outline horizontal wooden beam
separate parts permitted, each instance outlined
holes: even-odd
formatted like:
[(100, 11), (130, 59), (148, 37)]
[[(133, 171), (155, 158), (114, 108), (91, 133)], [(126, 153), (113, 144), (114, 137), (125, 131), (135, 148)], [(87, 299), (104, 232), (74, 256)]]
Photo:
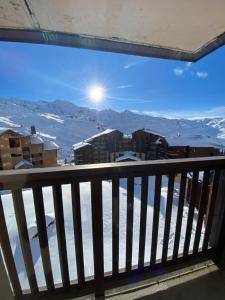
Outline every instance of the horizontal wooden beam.
[(193, 171), (213, 170), (218, 169), (225, 169), (225, 158), (221, 156), (214, 157), (192, 158), (148, 161), (115, 163), (109, 163), (93, 164), (78, 166), (68, 166), (44, 168), (39, 168), (23, 170), (9, 170), (1, 171), (0, 178), (0, 190), (14, 189), (37, 186), (46, 186), (59, 183), (62, 184), (69, 183), (78, 178), (80, 182), (90, 181), (97, 177), (103, 180), (111, 179), (115, 176), (126, 177), (130, 175), (140, 177), (146, 175), (148, 176), (155, 175), (186, 172)]
[(20, 42), (27, 43), (45, 44), (79, 48), (111, 52), (128, 54), (149, 57), (161, 58), (194, 62), (205, 56), (225, 44), (225, 33), (221, 34), (205, 44), (196, 51), (188, 51), (157, 46), (158, 45), (147, 45), (134, 43), (114, 38), (109, 39), (77, 34), (44, 30), (37, 30), (5, 28), (0, 28), (0, 41)]

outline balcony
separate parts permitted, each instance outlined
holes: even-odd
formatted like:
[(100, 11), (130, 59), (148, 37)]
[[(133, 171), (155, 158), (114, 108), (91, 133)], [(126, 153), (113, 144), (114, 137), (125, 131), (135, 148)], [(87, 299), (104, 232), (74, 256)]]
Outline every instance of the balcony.
[[(205, 158), (147, 161), (131, 163), (117, 163), (21, 170), (1, 171), (0, 178), (1, 197), (0, 202), (0, 240), (4, 262), (14, 295), (20, 299), (60, 295), (63, 299), (67, 293), (72, 293), (73, 297), (94, 293), (96, 297), (103, 297), (118, 288), (123, 289), (128, 283), (137, 288), (142, 280), (149, 283), (151, 278), (171, 273), (171, 269), (181, 270), (184, 266), (191, 265), (200, 260), (203, 264), (209, 260), (216, 262), (218, 266), (222, 266), (225, 239), (224, 232), (225, 225), (224, 212), (224, 178), (225, 160), (222, 156)], [(33, 202), (37, 228), (36, 240), (40, 246), (40, 254), (43, 271), (44, 285), (38, 281), (34, 255), (33, 241), (30, 235), (26, 205), (29, 201)], [(59, 260), (59, 268), (52, 262), (52, 249), (45, 217), (47, 197), (52, 197), (52, 210), (54, 211), (56, 244)], [(5, 194), (9, 195), (9, 189), (12, 196), (12, 205), (14, 212), (15, 223), (18, 229), (18, 244), (22, 251), (14, 251), (8, 226), (5, 205)], [(85, 219), (90, 220), (90, 226), (84, 229), (83, 193), (89, 184), (89, 193), (90, 207)], [(107, 226), (111, 228), (110, 237), (105, 235), (105, 208), (106, 198), (111, 200), (111, 209), (107, 211), (111, 221)], [(186, 203), (187, 173), (192, 173), (192, 180), (189, 203)], [(18, 259), (24, 263), (24, 272), (27, 277), (27, 287), (23, 284), (18, 267)], [(71, 219), (65, 213), (65, 199), (71, 203)], [(124, 250), (121, 246), (121, 220), (124, 224)], [(164, 210), (164, 219), (161, 219), (162, 195), (166, 198)], [(68, 225), (72, 228), (73, 238), (68, 246)], [(202, 189), (199, 194), (198, 182), (199, 174), (203, 175)], [(86, 234), (92, 239), (92, 245), (87, 249)], [(72, 244), (75, 259), (71, 259), (69, 248)], [(65, 196), (65, 185), (70, 191), (70, 196)], [(111, 254), (105, 255), (107, 247), (111, 247)], [(25, 197), (26, 192), (32, 194), (30, 200)], [(2, 264), (2, 277), (7, 278)], [(46, 188), (51, 190), (51, 196), (45, 193)], [(126, 186), (121, 194), (121, 184)], [(175, 197), (177, 199), (176, 210), (174, 210)], [(135, 195), (137, 186), (140, 196)], [(125, 215), (121, 215), (121, 209), (125, 210)], [(93, 256), (93, 267), (89, 262)], [(94, 271), (87, 272), (88, 267)], [(183, 221), (186, 212), (186, 223)], [(194, 203), (199, 203), (197, 209)], [(161, 242), (158, 235), (162, 235)], [(110, 243), (105, 241), (110, 239)]]

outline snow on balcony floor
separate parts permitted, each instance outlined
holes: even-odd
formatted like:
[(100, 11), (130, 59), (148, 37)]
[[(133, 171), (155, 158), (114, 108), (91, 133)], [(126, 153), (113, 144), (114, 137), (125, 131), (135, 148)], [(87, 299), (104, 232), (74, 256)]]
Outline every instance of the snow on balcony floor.
[[(81, 203), (81, 211), (83, 238), (84, 254), (85, 276), (89, 276), (94, 274), (93, 263), (93, 248), (92, 239), (91, 216), (90, 183), (80, 183)], [(11, 194), (3, 194), (2, 199), (11, 245), (20, 281), (23, 289), (29, 288), (24, 263), (22, 257)], [(111, 181), (103, 181), (103, 215), (104, 237), (104, 264), (105, 272), (112, 270), (112, 188)], [(69, 271), (71, 280), (76, 279), (77, 277), (75, 253), (73, 227), (71, 199), (71, 189), (70, 185), (62, 185), (65, 226)], [(120, 179), (120, 193), (119, 250), (119, 268), (125, 267), (126, 226), (127, 192), (126, 187), (127, 183), (127, 179)], [(138, 260), (138, 247), (139, 241), (140, 217), (141, 178), (135, 178), (134, 201), (133, 251), (132, 258), (132, 264), (137, 266)], [(61, 276), (57, 244), (56, 228), (55, 224), (51, 224), (47, 229), (50, 251), (50, 255), (55, 283), (61, 283)], [(146, 236), (145, 261), (148, 262), (150, 257), (153, 211), (154, 195), (154, 177), (149, 177), (149, 183)], [(163, 241), (167, 196), (167, 188), (168, 180), (166, 176), (163, 176), (162, 181), (160, 212), (158, 241), (157, 254), (157, 259), (161, 259)], [(32, 253), (38, 283), (39, 287), (45, 285), (43, 269), (38, 237), (36, 237), (30, 240)], [(28, 225), (28, 229), (33, 231), (36, 220), (34, 208), (32, 191), (28, 189), (23, 191), (25, 210)], [(172, 212), (168, 256), (172, 255), (174, 242), (178, 200), (179, 196), (179, 185), (175, 183)], [(52, 187), (44, 187), (43, 191), (45, 211), (45, 215), (50, 215), (54, 218)], [(188, 212), (188, 205), (185, 203), (183, 214), (179, 252), (182, 252), (184, 242)], [(192, 234), (190, 249), (193, 248), (194, 237), (197, 218), (197, 211), (195, 211), (195, 215), (193, 223)], [(200, 248), (202, 244), (204, 233), (204, 227), (201, 235)]]

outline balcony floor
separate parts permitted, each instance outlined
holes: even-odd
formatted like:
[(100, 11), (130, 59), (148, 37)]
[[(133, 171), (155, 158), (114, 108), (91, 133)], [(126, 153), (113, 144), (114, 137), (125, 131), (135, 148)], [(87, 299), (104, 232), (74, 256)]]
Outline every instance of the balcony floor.
[(132, 286), (130, 290), (129, 289), (109, 298), (113, 300), (126, 300), (130, 299), (149, 300), (166, 300), (170, 299), (177, 300), (188, 300), (191, 298), (197, 300), (213, 300), (220, 300), (225, 299), (225, 271), (221, 271), (212, 261), (208, 261), (203, 264), (198, 265), (193, 267), (194, 266), (181, 270), (177, 273), (170, 274), (166, 279), (165, 276), (160, 278), (156, 278), (151, 281), (144, 283), (142, 287), (141, 286), (136, 289)]
[[(189, 300), (190, 298), (196, 300), (225, 300), (225, 270), (220, 270), (210, 259), (206, 260), (198, 260), (189, 263), (185, 263), (178, 269), (173, 265), (168, 268), (166, 273), (161, 269), (158, 270), (158, 275), (154, 276), (151, 278), (143, 278), (143, 280), (130, 283), (106, 291), (106, 295), (105, 299), (114, 300), (129, 300), (133, 299), (142, 300)], [(35, 299), (48, 300), (79, 300), (94, 299), (94, 294), (78, 297), (72, 290), (65, 292), (32, 297), (32, 296), (25, 297), (24, 299), (31, 300)]]

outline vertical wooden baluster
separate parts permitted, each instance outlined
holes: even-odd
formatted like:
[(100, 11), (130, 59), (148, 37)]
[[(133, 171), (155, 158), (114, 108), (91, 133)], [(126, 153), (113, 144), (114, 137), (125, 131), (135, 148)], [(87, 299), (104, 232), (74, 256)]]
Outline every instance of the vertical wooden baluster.
[(22, 191), (21, 189), (17, 189), (12, 191), (13, 200), (16, 219), (21, 247), (22, 252), (24, 260), (25, 267), (29, 283), (31, 292), (32, 294), (36, 294), (38, 291), (38, 287), (35, 273), (30, 244), (25, 213), (23, 200)]
[(174, 182), (175, 176), (174, 174), (170, 174), (169, 176), (168, 185), (167, 199), (166, 212), (165, 220), (164, 235), (163, 245), (162, 254), (162, 263), (166, 262), (167, 260), (168, 246), (170, 229), (171, 219), (172, 208), (173, 200)]
[(103, 238), (103, 218), (102, 195), (102, 181), (98, 179), (94, 179), (96, 180), (91, 181), (91, 194), (92, 216), (92, 220), (93, 242), (94, 262), (95, 284), (95, 297), (104, 297), (105, 292), (104, 291), (104, 261)]
[(132, 252), (133, 232), (133, 216), (134, 196), (134, 177), (130, 176), (127, 181), (127, 213), (126, 240), (126, 272), (130, 272), (132, 268)]
[(193, 174), (192, 182), (191, 195), (189, 206), (188, 216), (187, 223), (185, 239), (184, 246), (183, 256), (187, 256), (189, 252), (189, 248), (191, 236), (193, 221), (195, 205), (197, 197), (198, 183), (198, 179), (199, 173), (198, 171), (194, 171)]
[(219, 180), (217, 196), (216, 200), (216, 204), (213, 217), (213, 221), (211, 231), (209, 238), (209, 245), (214, 249), (212, 258), (213, 260), (219, 268), (224, 268), (225, 264), (225, 200), (224, 202), (225, 196), (225, 169), (221, 169), (220, 172), (220, 176)]
[(10, 284), (9, 278), (7, 274), (7, 271), (5, 265), (3, 261), (2, 253), (0, 251), (0, 270), (1, 278), (0, 283), (1, 299), (14, 300), (15, 300), (15, 297), (13, 293), (12, 288)]
[(64, 217), (63, 209), (62, 196), (62, 192), (61, 185), (54, 185), (53, 188), (53, 195), (55, 214), (56, 226), (57, 236), (59, 255), (60, 264), (62, 279), (62, 283), (65, 288), (69, 286), (70, 284), (68, 265), (67, 251), (66, 246), (65, 230)]
[(5, 218), (2, 202), (1, 195), (0, 196), (0, 244), (4, 259), (8, 272), (8, 274), (14, 293), (15, 296), (21, 296), (22, 294), (21, 288), (16, 268), (15, 263), (12, 252), (6, 223)]
[(54, 283), (50, 258), (48, 239), (46, 225), (44, 206), (42, 188), (40, 187), (34, 187), (33, 190), (34, 205), (36, 214), (36, 218), (40, 247), (43, 266), (44, 274), (46, 282), (47, 288), (50, 291), (54, 289)]
[(159, 217), (160, 207), (161, 191), (162, 175), (156, 175), (155, 182), (155, 186), (154, 205), (153, 219), (152, 230), (152, 235), (151, 250), (150, 265), (154, 265), (156, 261), (157, 244), (158, 236)]
[(76, 258), (78, 281), (79, 284), (84, 284), (85, 279), (84, 270), (83, 246), (81, 218), (80, 195), (80, 190), (79, 183), (76, 179), (71, 185), (72, 203), (73, 218), (74, 228), (74, 238), (75, 242)]
[(219, 183), (220, 175), (220, 170), (216, 170), (214, 175), (212, 191), (211, 200), (210, 205), (209, 212), (206, 225), (205, 233), (203, 243), (203, 251), (206, 251), (208, 247), (209, 238), (212, 226), (213, 217), (214, 213), (217, 196)]
[(112, 181), (112, 260), (113, 258), (112, 267), (112, 271), (113, 275), (117, 275), (118, 274), (119, 260), (119, 178), (113, 178)]
[(139, 251), (138, 268), (142, 269), (144, 266), (144, 259), (145, 249), (146, 229), (147, 213), (148, 193), (148, 176), (144, 176), (142, 177), (141, 194), (141, 204), (140, 223), (140, 227), (139, 246)]
[(194, 244), (193, 248), (193, 252), (194, 254), (198, 253), (201, 234), (203, 220), (206, 213), (207, 201), (209, 200), (208, 195), (208, 189), (210, 174), (210, 170), (209, 172), (208, 170), (204, 172), (203, 184), (202, 188), (201, 199), (199, 208), (197, 224), (196, 229)]
[(186, 185), (187, 175), (186, 173), (182, 173), (181, 176), (180, 186), (179, 201), (178, 205), (177, 216), (176, 227), (174, 244), (173, 255), (173, 259), (177, 259), (178, 255), (180, 239), (181, 230), (183, 215), (183, 210), (185, 197)]

